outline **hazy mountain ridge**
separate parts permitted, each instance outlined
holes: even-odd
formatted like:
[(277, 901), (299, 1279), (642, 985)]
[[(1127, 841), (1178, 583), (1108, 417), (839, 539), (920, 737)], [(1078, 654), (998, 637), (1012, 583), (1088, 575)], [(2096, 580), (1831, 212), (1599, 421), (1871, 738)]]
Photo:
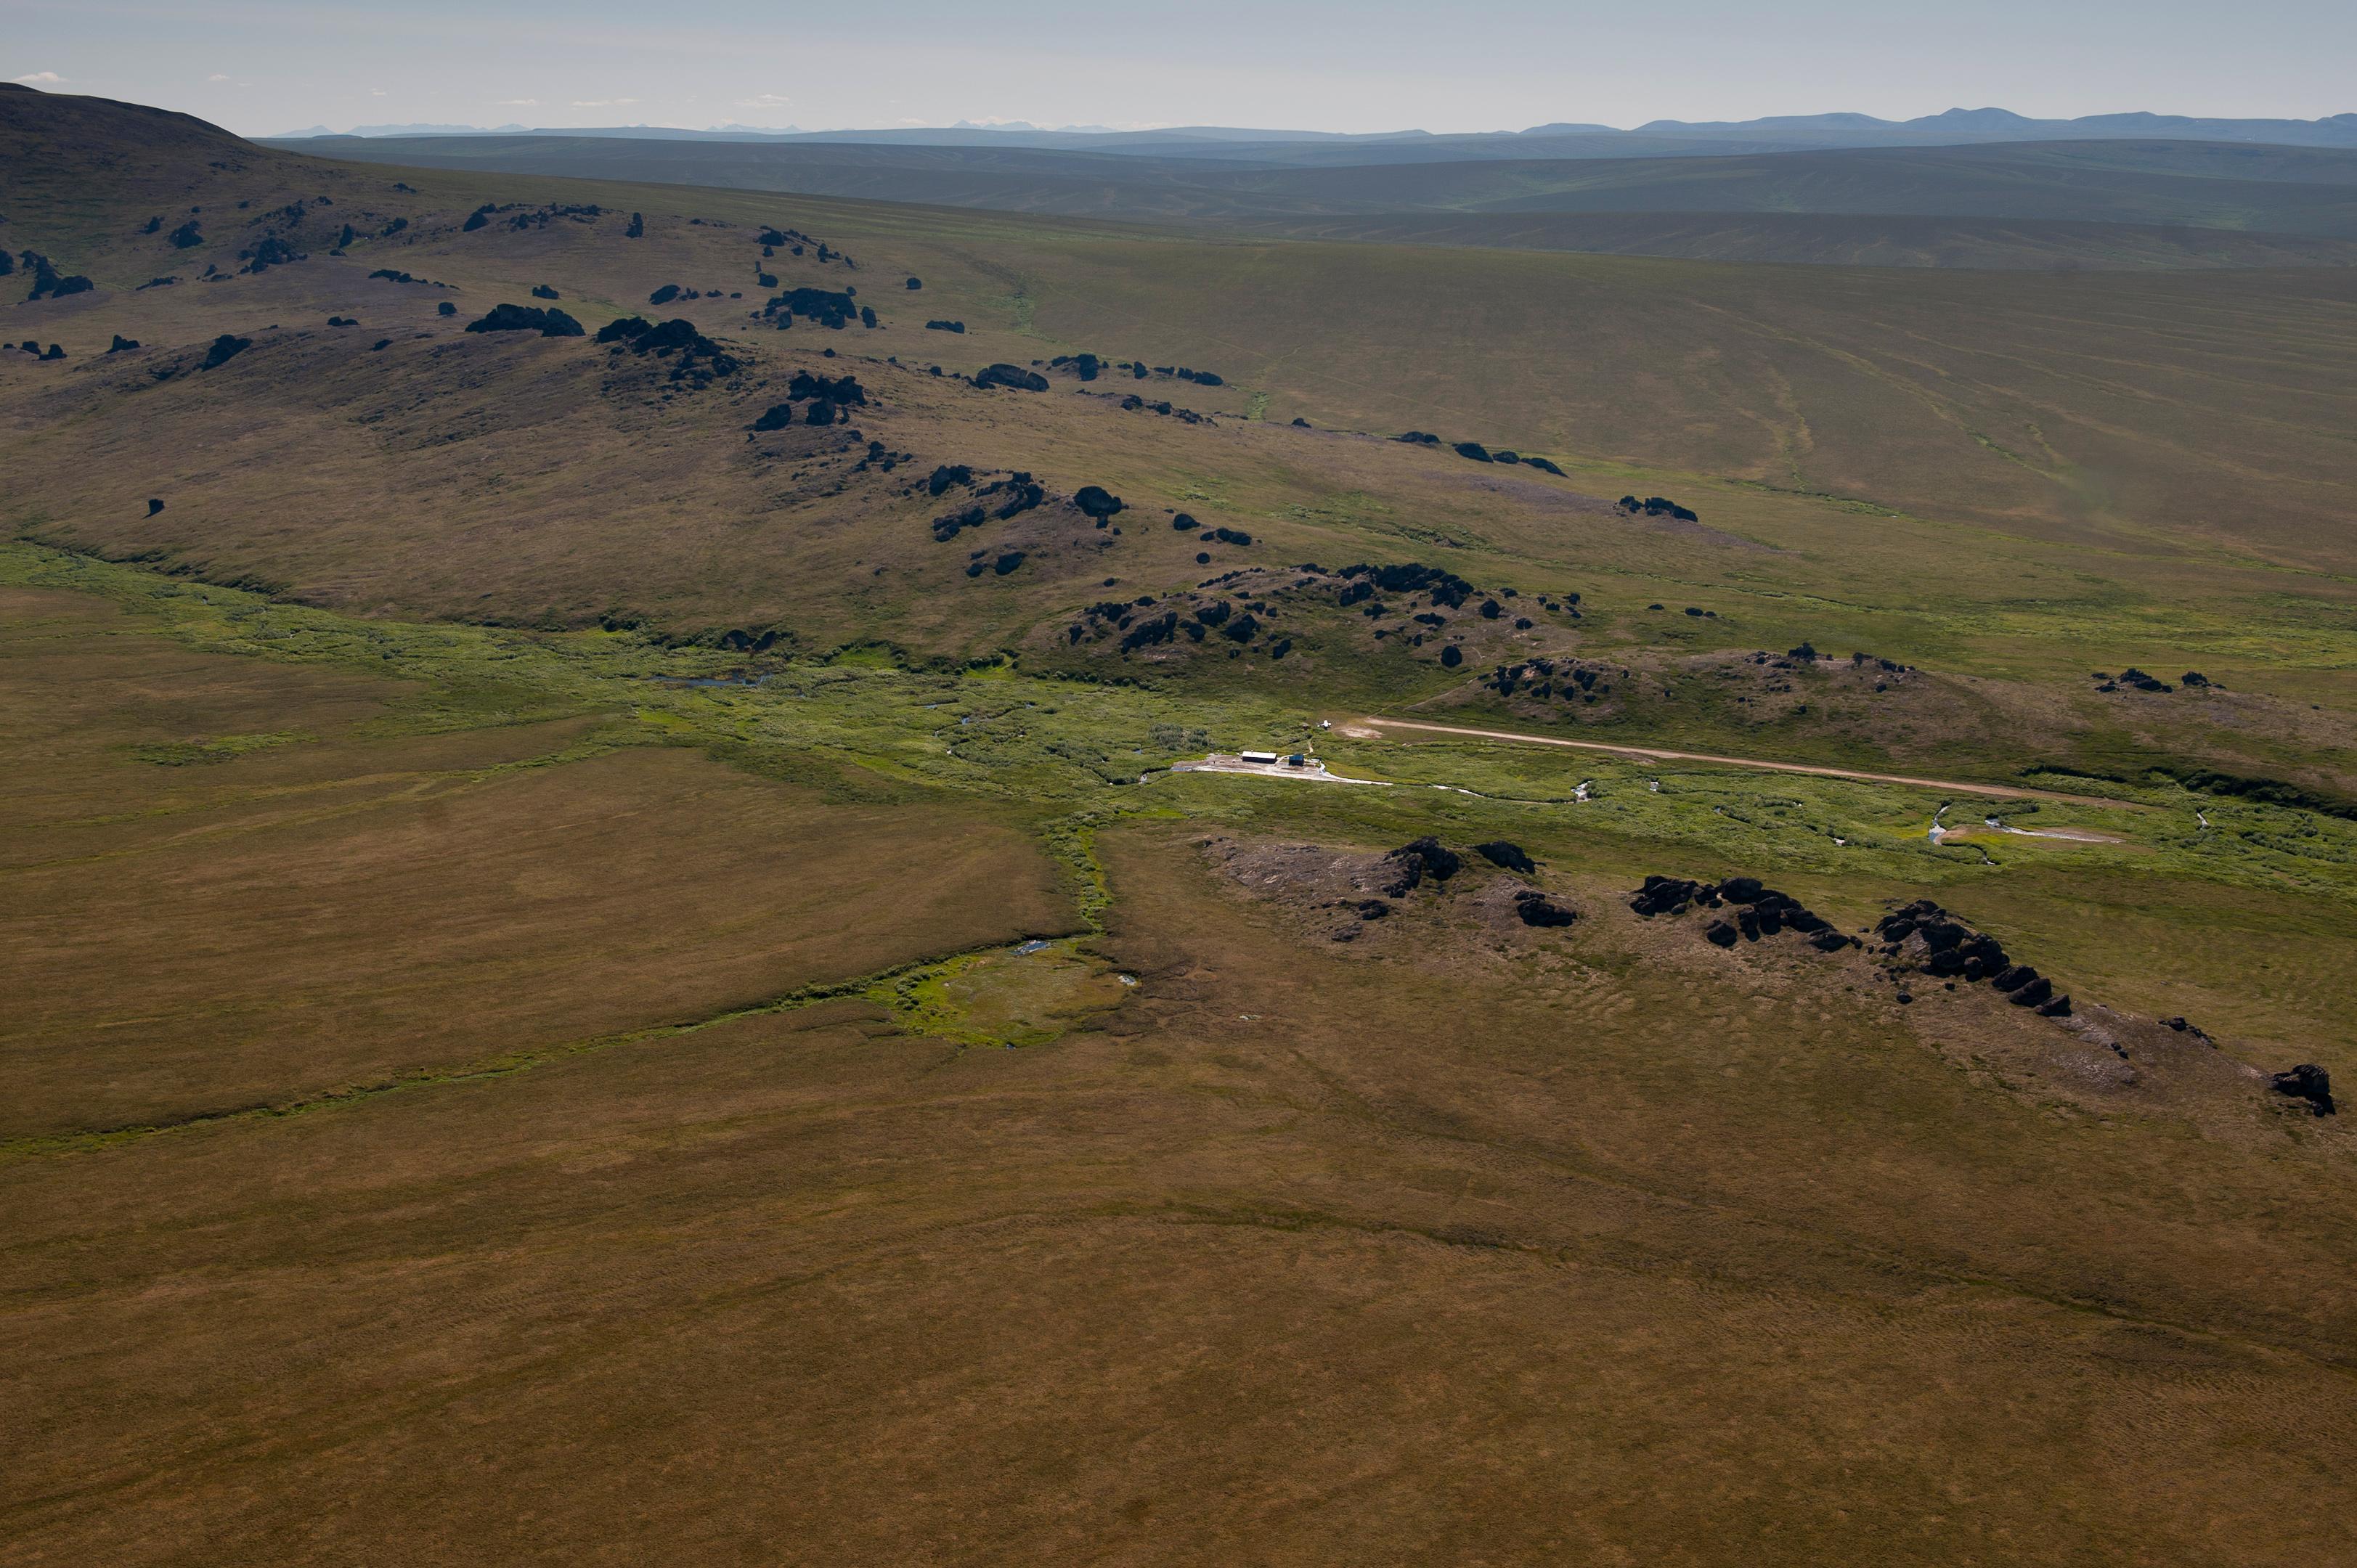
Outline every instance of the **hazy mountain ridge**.
[[(2133, 112), (2057, 119), (2031, 117), (1988, 106), (1895, 121), (1848, 112), (1723, 121), (1659, 119), (1628, 129), (1590, 123), (1554, 122), (1516, 132), (1437, 134), (1418, 129), (1363, 133), (1194, 125), (1125, 132), (1088, 125), (1051, 129), (1019, 121), (994, 126), (963, 120), (951, 126), (763, 130), (734, 124), (697, 130), (652, 126), (574, 128), (435, 124), (358, 126), (341, 134), (367, 137), (393, 135), (561, 134), (660, 138), (831, 141), (1163, 149), (1208, 145), (1367, 146), (1404, 141), (1428, 141), (1456, 147), (1471, 156), (1519, 156), (1475, 151), (1476, 147), (1534, 138), (1666, 139), (1802, 147), (1925, 145), (2065, 139), (2181, 138), (2357, 148), (2357, 112), (2310, 120), (2195, 116)], [(260, 139), (290, 140), (336, 134), (317, 126)]]

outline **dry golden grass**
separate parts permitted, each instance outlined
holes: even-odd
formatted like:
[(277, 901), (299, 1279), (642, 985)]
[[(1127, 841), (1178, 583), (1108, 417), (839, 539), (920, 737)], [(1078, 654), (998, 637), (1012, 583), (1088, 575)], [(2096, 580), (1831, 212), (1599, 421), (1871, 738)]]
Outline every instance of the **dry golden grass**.
[(1180, 833), (1107, 841), (1121, 915), (1107, 949), (1144, 983), (1098, 1026), (1043, 1049), (955, 1051), (848, 1003), (613, 1047), (511, 1077), (410, 1090), (300, 1118), (221, 1124), (0, 1171), (20, 1232), (7, 1266), (13, 1502), (1, 1520), (16, 1562), (963, 1562), (2319, 1563), (2347, 1553), (2345, 1318), (2346, 1159), (2255, 1101), (2160, 1108), (2130, 1093), (2102, 1111), (1998, 1082), (1942, 1053), (1938, 1026), (1803, 984), (1817, 961), (1715, 950), (1598, 906), (1547, 957), (1486, 954), (1478, 927), (1432, 913), (1426, 942), (1393, 961), (1320, 951), (1288, 912), (1225, 886)]
[[(6, 791), (26, 848), (0, 878), (9, 1008), (0, 1036), (12, 1090), (0, 1133), (18, 1136), (176, 1121), (482, 1061), (716, 1010), (1070, 922), (1049, 865), (1014, 828), (962, 806), (840, 807), (735, 773), (688, 751), (639, 749), (560, 760), (578, 725), (547, 725), (423, 738), (366, 738), (351, 731), (390, 685), (188, 651), (61, 595), (16, 599), (66, 635), (0, 642), (0, 703), (11, 718)], [(264, 722), (296, 739), (225, 760), (162, 765), (155, 749)]]

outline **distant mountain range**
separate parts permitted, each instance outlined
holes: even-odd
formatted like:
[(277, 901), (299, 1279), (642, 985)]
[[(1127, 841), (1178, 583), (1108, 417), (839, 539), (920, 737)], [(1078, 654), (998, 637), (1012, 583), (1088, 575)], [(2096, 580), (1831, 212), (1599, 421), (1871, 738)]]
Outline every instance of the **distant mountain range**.
[(2134, 113), (2040, 120), (1994, 108), (1960, 109), (1899, 122), (1848, 112), (1721, 122), (1655, 121), (1630, 129), (1582, 123), (1553, 123), (1516, 132), (1437, 134), (1420, 130), (1362, 134), (1196, 125), (1125, 132), (1095, 125), (1047, 129), (1025, 122), (815, 131), (728, 124), (700, 130), (651, 126), (533, 128), (514, 124), (488, 128), (451, 124), (378, 124), (334, 134), (322, 125), (263, 139), (276, 141), (310, 140), (334, 135), (362, 137), (539, 134), (678, 140), (778, 141), (1058, 148), (1161, 154), (1319, 145), (1334, 150), (1415, 146), (1419, 156), (1528, 156), (1530, 144), (1584, 144), (1605, 156), (1701, 147), (1715, 152), (1944, 145), (2057, 140), (2183, 139), (2357, 149), (2357, 113), (2311, 120), (2217, 118)]

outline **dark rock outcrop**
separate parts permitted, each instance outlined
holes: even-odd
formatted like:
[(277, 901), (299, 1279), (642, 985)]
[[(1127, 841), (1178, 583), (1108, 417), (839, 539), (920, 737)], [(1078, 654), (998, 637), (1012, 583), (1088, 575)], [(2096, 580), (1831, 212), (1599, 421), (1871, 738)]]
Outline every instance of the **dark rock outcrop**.
[(841, 329), (858, 316), (860, 308), (849, 292), (799, 286), (775, 295), (765, 304), (761, 314), (781, 325), (789, 325), (793, 317), (800, 317), (831, 329)]
[(1523, 875), (1531, 875), (1536, 870), (1535, 863), (1521, 847), (1508, 841), (1493, 841), (1474, 845), (1474, 851), (1497, 866)]
[(1631, 911), (1648, 918), (1660, 915), (1680, 916), (1692, 908), (1713, 908), (1733, 907), (1736, 911), (1733, 928), (1745, 940), (1757, 940), (1788, 929), (1812, 938), (1812, 946), (1827, 952), (1854, 945), (1853, 940), (1843, 936), (1789, 894), (1766, 886), (1755, 876), (1732, 876), (1714, 885), (1688, 879), (1650, 875), (1630, 899)]
[(865, 391), (854, 375), (848, 373), (832, 378), (802, 371), (796, 372), (789, 382), (789, 395), (794, 399), (815, 398), (846, 406), (866, 406), (867, 401)]
[(94, 285), (89, 277), (79, 274), (60, 275), (47, 256), (27, 250), (23, 255), (33, 274), (32, 287), (27, 297), (28, 303), (47, 297), (63, 297), (93, 290)]
[(1389, 897), (1401, 897), (1422, 884), (1427, 877), (1437, 884), (1448, 881), (1461, 868), (1461, 857), (1440, 843), (1437, 838), (1426, 835), (1385, 854), (1378, 870), (1386, 879), (1381, 889)]
[(1003, 495), (1006, 498), (995, 509), (994, 515), (1000, 521), (1006, 521), (1043, 505), (1046, 498), (1044, 488), (1032, 479), (1028, 473), (1017, 471), (1007, 479), (995, 482), (979, 492), (985, 496)]
[(1040, 392), (1048, 392), (1049, 384), (1044, 377), (1033, 371), (1010, 364), (996, 363), (986, 368), (973, 379), (977, 387), (1002, 387)]
[(1577, 918), (1576, 911), (1555, 902), (1544, 894), (1534, 889), (1523, 889), (1514, 896), (1515, 913), (1524, 925), (1544, 928), (1558, 928), (1571, 926)]
[(504, 331), (535, 331), (547, 338), (586, 336), (585, 328), (577, 320), (561, 310), (501, 304), (465, 328), (468, 333), (486, 333)]
[(1661, 875), (1648, 875), (1640, 889), (1632, 896), (1630, 907), (1635, 914), (1649, 918), (1658, 915), (1681, 915), (1692, 907), (1720, 908), (1721, 900), (1716, 885)]
[(683, 318), (672, 318), (658, 325), (636, 316), (616, 319), (599, 330), (596, 341), (609, 346), (611, 352), (654, 356), (670, 363), (670, 380), (695, 388), (708, 384), (712, 380), (735, 374), (742, 366), (737, 356), (698, 331), (693, 323)]
[(209, 348), (199, 366), (200, 371), (209, 371), (228, 361), (252, 346), (252, 339), (225, 333), (219, 336)]
[(1699, 516), (1691, 510), (1661, 497), (1651, 497), (1641, 500), (1632, 495), (1626, 495), (1618, 503), (1620, 510), (1632, 515), (1668, 516), (1681, 521), (1696, 521)]
[(2312, 1064), (2302, 1064), (2270, 1076), (2269, 1088), (2276, 1093), (2307, 1102), (2314, 1114), (2319, 1117), (2337, 1114), (2337, 1108), (2330, 1091), (2329, 1073), (2322, 1067)]
[(1097, 520), (1109, 519), (1125, 510), (1124, 501), (1101, 487), (1092, 484), (1082, 487), (1073, 499), (1073, 505), (1085, 515)]

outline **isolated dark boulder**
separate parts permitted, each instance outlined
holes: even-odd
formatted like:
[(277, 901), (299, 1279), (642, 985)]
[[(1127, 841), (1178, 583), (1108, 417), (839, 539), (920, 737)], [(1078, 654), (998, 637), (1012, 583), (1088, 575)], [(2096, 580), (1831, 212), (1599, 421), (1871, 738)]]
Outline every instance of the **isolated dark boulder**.
[(1453, 449), (1461, 456), (1473, 460), (1487, 463), (1495, 461), (1491, 455), (1480, 443), (1469, 441), (1456, 444)]
[(1523, 465), (1531, 467), (1557, 477), (1566, 477), (1563, 470), (1553, 461), (1541, 457), (1524, 456), (1520, 459)]
[(531, 291), (533, 297), (548, 300), (556, 300), (561, 297), (557, 290), (547, 285), (535, 285)]
[(2058, 994), (2038, 1005), (2036, 1011), (2040, 1016), (2054, 1017), (2070, 1016), (2072, 1011), (2072, 999), (2068, 994)]
[(905, 288), (911, 292), (920, 291), (923, 286), (920, 280), (914, 276), (909, 276), (905, 282)]
[(1193, 531), (1199, 527), (1198, 521), (1189, 514), (1181, 512), (1175, 515), (1172, 521), (1173, 531), (1183, 532)]
[(649, 296), (649, 304), (656, 306), (664, 305), (677, 299), (683, 292), (680, 285), (673, 284), (667, 284), (652, 291)]
[(40, 359), (46, 361), (62, 360), (68, 357), (59, 344), (51, 343), (47, 350), (40, 355)]
[(1050, 386), (1044, 377), (1035, 372), (1011, 364), (994, 363), (974, 377), (974, 384), (979, 387), (1005, 387), (1044, 393)]
[(1523, 875), (1532, 875), (1536, 869), (1534, 862), (1521, 847), (1508, 841), (1493, 841), (1475, 845), (1473, 849), (1494, 865)]
[(437, 303), (436, 311), (437, 315), (443, 317), (454, 317), (457, 313), (457, 306), (451, 301), (445, 300)]
[(1710, 942), (1722, 948), (1733, 948), (1738, 938), (1738, 929), (1723, 918), (1710, 922), (1706, 928), (1704, 934)]
[(1399, 443), (1437, 446), (1443, 443), (1438, 435), (1420, 431), (1409, 431), (1393, 438)]
[(2316, 1116), (2335, 1115), (2337, 1107), (2330, 1092), (2329, 1072), (2316, 1064), (2302, 1064), (2270, 1076), (2269, 1086), (2274, 1092), (2308, 1102)]
[(1354, 907), (1361, 920), (1371, 921), (1388, 917), (1392, 912), (1392, 906), (1380, 899), (1360, 900)]
[(1452, 644), (1443, 648), (1440, 657), (1440, 662), (1444, 667), (1453, 669), (1458, 667), (1462, 663), (1463, 656), (1461, 649)]
[(110, 354), (137, 349), (141, 346), (138, 341), (114, 333), (108, 351)]
[(625, 230), (625, 236), (630, 238), (643, 237), (644, 228), (642, 214), (634, 211)]
[(226, 333), (219, 336), (209, 348), (199, 366), (200, 371), (209, 371), (228, 361), (252, 346), (252, 339)]
[(782, 403), (772, 405), (755, 420), (748, 428), (755, 433), (771, 432), (791, 426), (794, 423), (797, 410), (792, 403)]
[(2055, 994), (2051, 982), (2041, 976), (2008, 993), (2008, 1001), (2018, 1006), (2035, 1007), (2048, 1001)]
[(1221, 526), (1211, 531), (1210, 536), (1222, 542), (1241, 547), (1253, 544), (1253, 537), (1249, 532)]
[(1024, 552), (1015, 551), (1000, 554), (994, 563), (994, 570), (996, 575), (1003, 576), (1012, 573), (1021, 565), (1026, 558)]
[(469, 333), (487, 333), (505, 331), (535, 331), (547, 338), (586, 336), (585, 328), (577, 320), (561, 310), (502, 304), (495, 306), (482, 317), (468, 325), (465, 330)]
[(961, 320), (936, 319), (927, 321), (926, 329), (949, 332), (955, 334), (963, 334), (966, 331), (965, 324)]
[(160, 513), (165, 508), (166, 504), (161, 499), (150, 498), (147, 501), (147, 515), (151, 517)]
[(487, 226), (489, 217), (496, 209), (494, 204), (485, 204), (470, 213), (461, 225), (462, 231), (477, 231)]
[(173, 231), (168, 237), (168, 242), (178, 249), (192, 248), (203, 242), (203, 238), (199, 221), (192, 218)]
[(2028, 965), (2017, 964), (2008, 967), (1994, 975), (1991, 982), (1993, 988), (2002, 993), (2010, 994), (2040, 981), (2041, 977), (2035, 969)]
[(1084, 514), (1093, 519), (1108, 519), (1125, 510), (1125, 502), (1098, 485), (1082, 486), (1073, 498), (1073, 505)]

